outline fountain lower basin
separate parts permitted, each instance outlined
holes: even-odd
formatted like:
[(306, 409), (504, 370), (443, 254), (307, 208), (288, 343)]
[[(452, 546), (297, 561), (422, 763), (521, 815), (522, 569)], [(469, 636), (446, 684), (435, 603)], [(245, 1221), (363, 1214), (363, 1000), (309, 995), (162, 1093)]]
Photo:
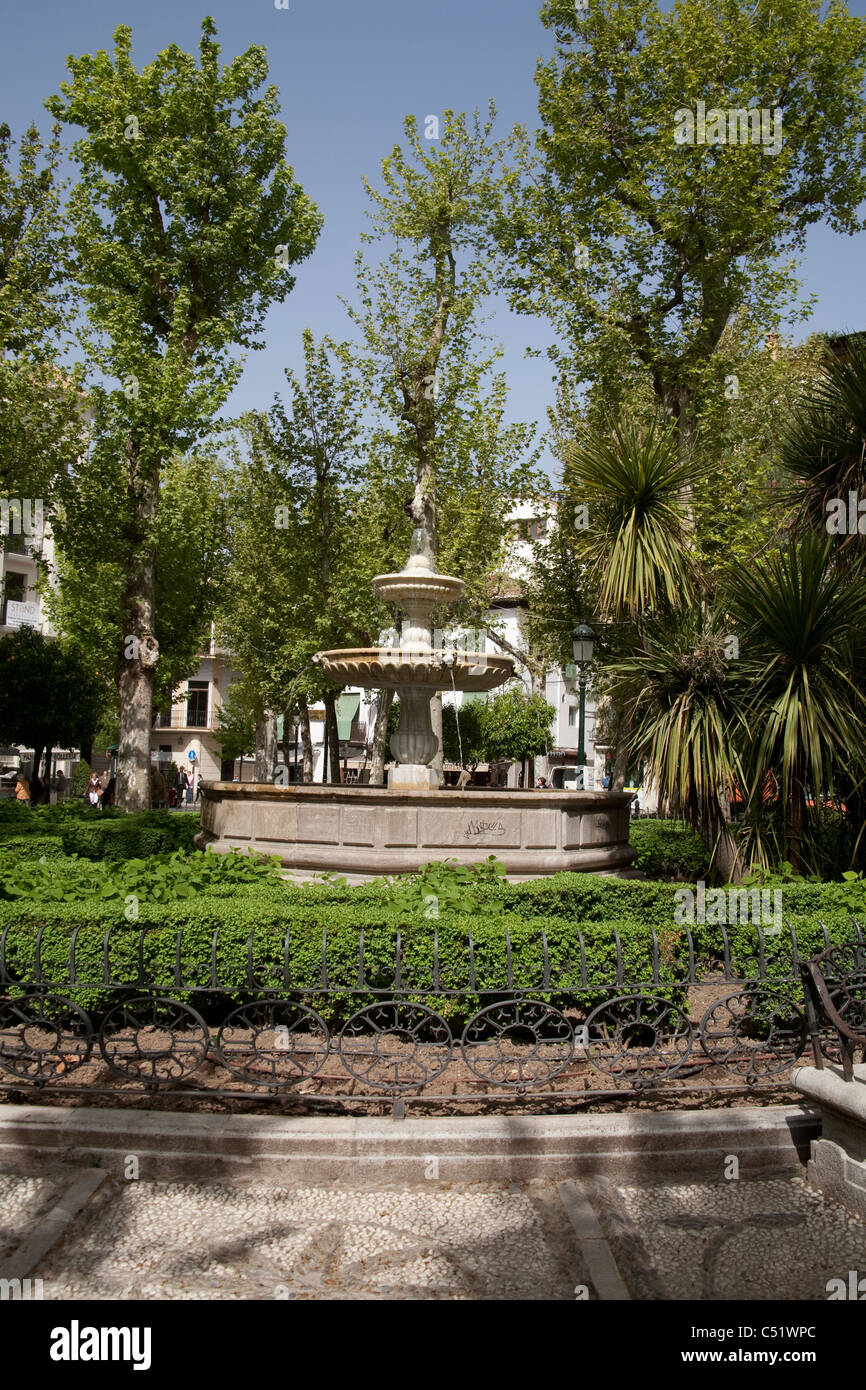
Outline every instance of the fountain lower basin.
[(307, 785), (291, 786), (213, 782), (203, 786), (202, 827), (195, 843), (215, 851), (248, 850), (279, 856), (284, 867), (303, 880), (325, 872), (343, 874), (352, 882), (413, 871), (430, 861), (450, 859), (469, 866), (494, 854), (514, 882), (566, 871), (626, 874), (636, 854), (628, 843), (630, 794), (609, 792), (519, 791), (506, 789), (413, 791), (405, 793), (386, 788)]

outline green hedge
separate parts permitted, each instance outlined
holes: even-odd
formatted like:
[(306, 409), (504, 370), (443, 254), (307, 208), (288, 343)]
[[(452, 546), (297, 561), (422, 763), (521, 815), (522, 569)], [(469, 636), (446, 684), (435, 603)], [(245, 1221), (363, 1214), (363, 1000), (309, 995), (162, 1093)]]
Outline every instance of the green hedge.
[(17, 834), (0, 837), (0, 861), (6, 856), (11, 856), (18, 860), (38, 860), (42, 858), (56, 859), (65, 857), (61, 840), (58, 835), (44, 834)]
[[(135, 981), (141, 930), (145, 930), (145, 960), (154, 971), (154, 980), (175, 997), (188, 998), (212, 1017), (222, 1017), (230, 1005), (248, 999), (248, 947), (252, 932), (254, 972), (260, 988), (282, 988), (284, 935), (290, 933), (291, 986), (315, 991), (309, 1002), (335, 1024), (372, 1000), (357, 987), (360, 937), (363, 928), (365, 986), (391, 988), (399, 932), (404, 991), (432, 989), (435, 927), (442, 989), (471, 988), (470, 932), (473, 945), (476, 988), (505, 991), (507, 976), (506, 929), (510, 940), (514, 987), (541, 991), (544, 974), (544, 936), (547, 941), (551, 1000), (589, 1008), (615, 992), (618, 932), (625, 982), (622, 992), (652, 977), (653, 941), (649, 925), (623, 917), (579, 922), (560, 916), (446, 914), (433, 924), (383, 903), (325, 903), (273, 885), (230, 898), (203, 895), (187, 904), (142, 903), (139, 921), (129, 924), (120, 903), (95, 901), (42, 906), (0, 902), (0, 930), (6, 931), (7, 968), (22, 981), (31, 978), (37, 932), (43, 928), (40, 952), (43, 980), (58, 985), (67, 978), (72, 930), (76, 927), (76, 967), (83, 989), (61, 991), (89, 1010), (102, 1013), (114, 1000), (102, 987), (104, 936), (110, 926), (109, 960), (114, 980)], [(669, 923), (658, 935), (660, 981), (673, 985), (687, 977), (689, 956), (686, 930)], [(733, 969), (743, 979), (757, 973), (758, 949), (755, 927), (745, 925), (727, 930)], [(719, 927), (697, 925), (692, 929), (698, 975), (717, 969), (724, 955)], [(805, 913), (792, 917), (801, 957), (818, 953), (825, 945), (820, 917)], [(776, 938), (765, 938), (765, 958), (771, 977), (791, 972), (793, 946), (787, 929)], [(479, 999), (442, 996), (423, 1000), (454, 1022), (479, 1008)], [(846, 915), (824, 916), (832, 943), (855, 939), (853, 927)], [(326, 998), (318, 993), (324, 940), (330, 987), (345, 986), (347, 995)], [(229, 990), (228, 1000), (209, 996), (212, 948), (216, 932), (219, 985)], [(778, 985), (778, 992), (794, 1001), (800, 997), (799, 983)], [(181, 986), (175, 983), (177, 932), (181, 931)], [(581, 931), (588, 984), (581, 985)], [(205, 994), (187, 995), (185, 987), (202, 986)]]
[(81, 798), (68, 798), (55, 804), (28, 806), (13, 799), (0, 801), (0, 836), (9, 833), (60, 834), (65, 825), (75, 821), (99, 821), (123, 817), (127, 814), (117, 808), (94, 809)]
[(115, 861), (181, 851), (191, 854), (194, 849), (193, 838), (200, 828), (200, 816), (192, 813), (170, 815), (165, 812), (145, 812), (116, 818), (87, 820), (79, 819), (69, 821), (62, 829), (63, 853), (88, 859)]
[(12, 797), (0, 799), (0, 833), (20, 833), (29, 829), (34, 817), (32, 808)]
[(641, 870), (652, 878), (673, 879), (691, 882), (707, 877), (709, 866), (709, 853), (701, 838), (684, 822), (647, 818), (630, 820), (629, 841), (637, 852), (633, 867)]

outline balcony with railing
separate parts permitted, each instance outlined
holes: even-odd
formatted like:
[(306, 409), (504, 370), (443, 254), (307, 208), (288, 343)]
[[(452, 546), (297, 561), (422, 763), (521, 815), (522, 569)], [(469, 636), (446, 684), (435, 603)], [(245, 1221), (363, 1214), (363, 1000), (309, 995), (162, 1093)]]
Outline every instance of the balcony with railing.
[(193, 729), (202, 730), (215, 730), (219, 725), (219, 720), (205, 708), (198, 706), (186, 706), (182, 709), (176, 709), (169, 711), (157, 713), (154, 717), (152, 728), (156, 730), (164, 729), (181, 730)]

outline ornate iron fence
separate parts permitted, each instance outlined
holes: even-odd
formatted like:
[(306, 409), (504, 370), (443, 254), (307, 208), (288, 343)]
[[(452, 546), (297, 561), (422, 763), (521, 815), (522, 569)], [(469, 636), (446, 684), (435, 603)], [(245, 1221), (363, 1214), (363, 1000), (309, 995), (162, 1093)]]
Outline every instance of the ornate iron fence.
[(866, 945), (859, 924), (853, 922), (851, 945), (827, 949), (814, 963), (801, 958), (793, 927), (780, 934), (755, 927), (754, 955), (746, 972), (733, 956), (728, 929), (719, 926), (720, 953), (711, 968), (697, 972), (694, 937), (683, 927), (684, 949), (673, 963), (653, 930), (646, 978), (630, 976), (620, 933), (612, 929), (617, 965), (608, 972), (590, 961), (583, 932), (575, 931), (577, 949), (568, 969), (552, 968), (547, 936), (539, 933), (541, 970), (536, 982), (517, 981), (510, 937), (505, 931), (501, 979), (479, 970), (473, 938), (469, 934), (465, 980), (456, 988), (440, 960), (439, 935), (433, 931), (429, 980), (407, 980), (402, 937), (397, 933), (393, 965), (384, 981), (380, 961), (370, 981), (362, 929), (351, 979), (334, 977), (323, 932), (317, 978), (298, 984), (292, 933), (286, 931), (278, 968), (263, 969), (254, 931), (247, 938), (243, 970), (223, 968), (220, 931), (213, 932), (208, 967), (189, 977), (184, 932), (176, 933), (170, 964), (152, 957), (147, 929), (137, 932), (136, 952), (119, 979), (112, 958), (115, 930), (104, 933), (98, 970), (80, 968), (77, 928), (70, 937), (67, 967), (61, 978), (48, 978), (43, 967), (43, 927), (26, 962), (7, 949), (8, 927), (0, 937), (0, 1090), (126, 1094), (169, 1090), (238, 1098), (295, 1097), (299, 1106), (336, 1107), (390, 1103), (399, 1116), (408, 1102), (452, 1109), (481, 1102), (538, 1101), (553, 1109), (623, 1098), (623, 1092), (673, 1097), (698, 1092), (786, 1090), (790, 1069), (811, 1039), (815, 1052), (850, 1068), (852, 1044), (866, 1045)]

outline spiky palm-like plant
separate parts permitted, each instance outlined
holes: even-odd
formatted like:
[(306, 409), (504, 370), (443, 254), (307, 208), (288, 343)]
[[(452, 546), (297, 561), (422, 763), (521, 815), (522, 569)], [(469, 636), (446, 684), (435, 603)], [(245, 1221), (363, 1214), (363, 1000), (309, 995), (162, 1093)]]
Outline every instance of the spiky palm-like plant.
[(866, 641), (866, 586), (861, 565), (847, 572), (833, 565), (831, 539), (808, 534), (763, 559), (761, 567), (735, 575), (729, 601), (739, 631), (742, 672), (748, 691), (745, 710), (752, 736), (750, 799), (754, 818), (758, 821), (769, 776), (778, 777), (786, 818), (787, 857), (796, 871), (800, 871), (808, 790), (817, 806), (834, 800), (839, 769), (858, 784), (866, 771), (866, 696), (861, 679)]
[(587, 506), (589, 517), (582, 548), (599, 591), (600, 609), (612, 618), (631, 618), (640, 624), (646, 616), (679, 605), (690, 588), (690, 570), (687, 541), (689, 522), (685, 496), (694, 479), (692, 468), (678, 457), (676, 437), (673, 428), (657, 422), (645, 429), (625, 417), (611, 421), (609, 433), (587, 437), (566, 454), (566, 483), (570, 499)]
[(730, 649), (728, 636), (710, 616), (697, 609), (674, 611), (664, 622), (652, 621), (644, 628), (642, 648), (615, 665), (613, 679), (617, 697), (623, 701), (630, 725), (629, 751), (632, 757), (643, 762), (648, 776), (658, 787), (660, 795), (700, 833), (711, 853), (713, 865), (724, 882), (737, 877), (736, 847), (724, 814), (722, 798), (743, 782), (736, 751), (745, 735), (742, 713), (742, 675)]
[[(840, 499), (847, 512), (849, 493), (854, 492), (859, 500), (866, 498), (866, 334), (850, 338), (843, 358), (828, 353), (823, 375), (816, 380), (801, 409), (793, 417), (782, 439), (781, 461), (789, 483), (783, 499), (791, 509), (794, 534), (815, 533), (827, 534), (828, 504)], [(866, 542), (858, 531), (835, 538), (836, 552), (844, 561), (863, 552)]]

